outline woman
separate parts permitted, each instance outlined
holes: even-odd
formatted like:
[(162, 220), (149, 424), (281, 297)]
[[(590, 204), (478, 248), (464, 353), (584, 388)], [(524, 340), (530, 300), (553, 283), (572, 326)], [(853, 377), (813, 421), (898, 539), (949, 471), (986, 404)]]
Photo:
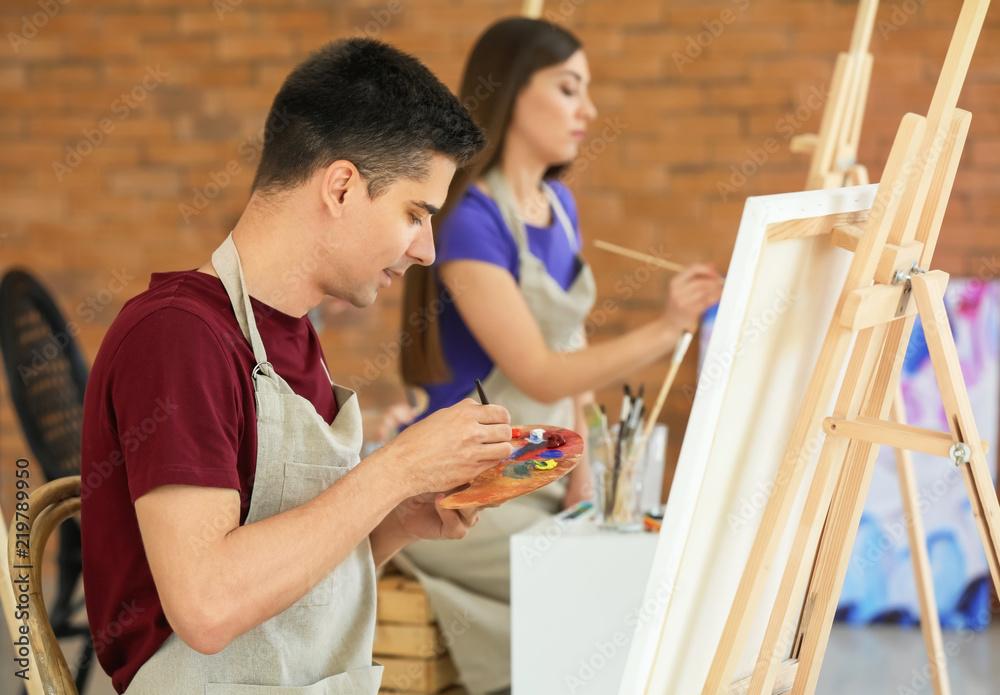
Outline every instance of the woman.
[[(574, 158), (596, 110), (588, 94), (590, 70), (579, 40), (563, 28), (539, 20), (517, 18), (498, 21), (480, 37), (467, 63), (459, 97), (487, 133), (489, 144), (475, 165), (455, 175), (437, 236), (437, 262), (433, 268), (407, 273), (402, 345), (404, 381), (425, 388), (429, 397), (428, 413), (472, 395), (474, 378), (481, 378), (490, 401), (508, 407), (514, 424), (537, 423), (585, 431), (580, 409), (596, 390), (667, 354), (704, 309), (717, 301), (722, 287), (717, 274), (709, 266), (692, 266), (672, 279), (668, 304), (660, 317), (646, 325), (595, 346), (586, 346), (584, 323), (596, 297), (593, 274), (580, 255), (582, 245), (573, 197), (557, 177)], [(411, 546), (401, 563), (419, 577), (427, 589), (443, 630), (452, 632), (451, 651), (467, 688), (474, 693), (497, 691), (510, 686), (509, 536), (589, 496), (590, 467), (582, 463), (568, 477), (568, 484), (554, 484), (483, 513), (479, 525), (464, 541)]]

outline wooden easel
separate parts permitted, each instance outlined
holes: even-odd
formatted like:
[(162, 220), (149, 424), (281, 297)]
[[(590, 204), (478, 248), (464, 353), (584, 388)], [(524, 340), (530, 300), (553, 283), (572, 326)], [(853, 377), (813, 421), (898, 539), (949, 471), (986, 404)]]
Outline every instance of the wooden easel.
[[(926, 119), (909, 113), (903, 118), (866, 224), (836, 227), (830, 240), (855, 254), (747, 562), (702, 695), (730, 692), (735, 664), (741, 654), (771, 565), (809, 460), (808, 445), (823, 430), (827, 432), (748, 690), (749, 695), (774, 693), (775, 679), (787, 651), (796, 664), (792, 695), (813, 694), (871, 477), (878, 444), (949, 457), (961, 467), (995, 587), (1000, 591), (1000, 509), (978, 435), (943, 302), (948, 275), (928, 270), (972, 115), (955, 107), (989, 4), (988, 0), (965, 0)], [(897, 387), (902, 362), (917, 313), (921, 319), (949, 423), (949, 435), (887, 421)], [(846, 360), (846, 368), (832, 417), (825, 414)], [(944, 658), (936, 648), (932, 664)]]
[[(872, 56), (868, 50), (878, 5), (878, 0), (860, 0), (849, 52), (839, 54), (829, 96), (822, 120), (820, 134), (796, 136), (790, 143), (793, 152), (811, 152), (813, 156), (806, 184), (806, 190), (868, 184), (869, 180), (866, 166), (856, 161), (862, 123), (872, 69)], [(934, 591), (925, 531), (918, 507), (919, 493), (913, 473), (911, 453), (904, 448), (895, 448), (895, 459), (905, 519), (910, 520), (907, 529), (921, 619), (920, 624), (927, 654), (932, 688), (935, 695), (951, 695), (946, 663), (935, 656), (944, 652), (939, 612)], [(902, 391), (897, 388), (890, 415), (895, 423), (907, 425)]]
[(867, 169), (856, 161), (861, 128), (872, 71), (872, 57), (869, 50), (879, 0), (860, 0), (849, 50), (838, 55), (819, 134), (805, 134), (794, 137), (789, 144), (792, 152), (811, 153), (812, 157), (807, 182), (807, 190), (869, 184)]
[(544, 5), (544, 0), (523, 0), (522, 11), (522, 16), (529, 18), (538, 19), (541, 17), (542, 9)]

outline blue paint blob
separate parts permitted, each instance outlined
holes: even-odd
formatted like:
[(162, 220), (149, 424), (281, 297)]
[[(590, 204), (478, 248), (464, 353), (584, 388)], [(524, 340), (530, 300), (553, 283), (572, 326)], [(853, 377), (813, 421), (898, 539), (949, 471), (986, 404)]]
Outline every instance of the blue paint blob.
[(561, 458), (564, 453), (556, 449), (551, 449), (539, 453), (537, 457), (544, 459), (548, 459)]

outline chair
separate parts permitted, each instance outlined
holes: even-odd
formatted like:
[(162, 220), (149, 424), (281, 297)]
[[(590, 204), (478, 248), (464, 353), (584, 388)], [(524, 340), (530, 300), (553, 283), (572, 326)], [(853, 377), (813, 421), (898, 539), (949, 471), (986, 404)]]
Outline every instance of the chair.
[[(48, 481), (81, 474), (81, 439), (83, 398), (88, 375), (88, 368), (73, 336), (75, 328), (68, 325), (49, 293), (29, 273), (13, 269), (0, 280), (0, 345), (13, 403), (29, 447)], [(57, 637), (79, 637), (84, 640), (76, 681), (77, 690), (83, 690), (93, 656), (93, 647), (89, 626), (72, 623), (72, 618), (82, 606), (82, 601), (74, 601), (74, 594), (82, 574), (81, 538), (79, 524), (72, 520), (60, 528), (57, 594), (52, 606), (51, 617), (52, 628)]]
[[(81, 503), (81, 483), (79, 475), (57, 479), (38, 488), (30, 495), (27, 521), (29, 537), (28, 604), (30, 608), (28, 617), (24, 622), (29, 629), (28, 638), (38, 672), (37, 676), (45, 693), (49, 695), (80, 695), (62, 651), (45, 607), (41, 582), (42, 562), (46, 541), (54, 529), (79, 511)], [(24, 570), (12, 567), (25, 564), (24, 558), (18, 558), (18, 550), (24, 547), (17, 545), (18, 535), (17, 525), (13, 524), (8, 536), (8, 562), (12, 578), (23, 574)]]

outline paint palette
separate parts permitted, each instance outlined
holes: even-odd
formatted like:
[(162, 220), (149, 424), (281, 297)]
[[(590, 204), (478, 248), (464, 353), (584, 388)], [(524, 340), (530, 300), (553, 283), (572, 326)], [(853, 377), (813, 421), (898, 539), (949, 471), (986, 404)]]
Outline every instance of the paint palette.
[[(514, 437), (511, 442), (514, 449), (512, 456), (480, 474), (465, 488), (445, 497), (441, 502), (442, 507), (450, 509), (495, 505), (536, 490), (564, 476), (577, 466), (583, 451), (583, 441), (579, 434), (566, 429), (541, 425), (525, 425), (514, 428)], [(550, 449), (549, 440), (543, 437), (537, 444), (528, 440), (530, 430), (543, 429), (546, 436), (555, 435), (564, 442)]]

